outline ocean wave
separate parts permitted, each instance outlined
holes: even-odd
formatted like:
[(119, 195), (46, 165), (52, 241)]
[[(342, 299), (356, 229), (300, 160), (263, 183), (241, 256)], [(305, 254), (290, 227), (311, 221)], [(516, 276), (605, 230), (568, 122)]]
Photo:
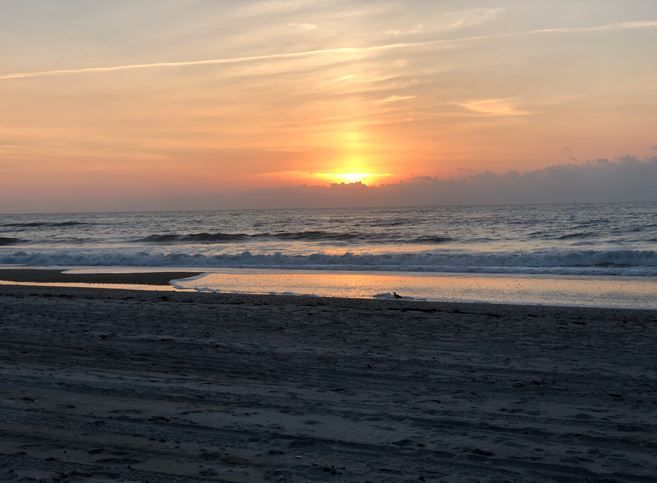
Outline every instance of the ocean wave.
[(411, 223), (411, 221), (407, 219), (399, 219), (395, 220), (389, 220), (373, 221), (369, 223), (364, 224), (373, 227), (391, 227), (402, 226), (407, 225)]
[(554, 237), (554, 239), (559, 240), (581, 239), (588, 238), (594, 238), (598, 236), (598, 234), (590, 232), (576, 232), (574, 233), (570, 233)]
[(74, 250), (70, 249), (22, 251), (9, 251), (5, 249), (0, 255), (0, 264), (59, 266), (143, 266), (178, 267), (295, 269), (432, 272), (585, 275), (657, 276), (657, 251), (642, 250), (557, 250), (530, 252), (471, 252), (364, 254), (347, 253), (340, 255), (317, 253), (309, 255), (296, 255), (279, 253), (269, 254), (259, 254), (246, 251), (236, 254), (166, 253), (157, 251), (121, 250)]
[(275, 233), (271, 234), (267, 233), (252, 235), (256, 238), (267, 238), (290, 241), (348, 241), (361, 239), (363, 240), (370, 239), (375, 237), (365, 235), (358, 233), (344, 232), (306, 231), (300, 232), (289, 232)]
[(165, 243), (169, 244), (182, 243), (228, 243), (240, 241), (261, 240), (332, 242), (366, 241), (384, 243), (442, 243), (453, 240), (449, 237), (437, 236), (423, 236), (412, 239), (401, 239), (392, 235), (372, 233), (368, 234), (352, 232), (301, 231), (295, 232), (259, 233), (255, 234), (233, 233), (202, 233), (180, 234), (159, 234), (151, 235), (132, 241), (143, 243)]
[(47, 227), (51, 228), (64, 227), (71, 227), (76, 226), (87, 225), (90, 223), (71, 221), (64, 222), (32, 222), (12, 223), (8, 223), (0, 224), (0, 227), (13, 228), (30, 228)]
[(0, 237), (0, 246), (14, 245), (15, 244), (22, 242), (22, 240), (16, 238), (8, 237)]
[(539, 230), (528, 233), (527, 236), (538, 239), (553, 240), (574, 240), (590, 238), (594, 239), (599, 237), (599, 233), (589, 232), (576, 232), (561, 234), (556, 233), (551, 230)]
[(453, 240), (453, 239), (449, 237), (435, 236), (422, 236), (412, 239), (412, 243), (433, 243), (435, 244), (448, 242)]
[(173, 243), (180, 242), (209, 243), (230, 242), (244, 240), (248, 235), (241, 234), (219, 233), (198, 233), (194, 234), (179, 235), (175, 234), (165, 234), (151, 235), (134, 240), (135, 242), (152, 243)]

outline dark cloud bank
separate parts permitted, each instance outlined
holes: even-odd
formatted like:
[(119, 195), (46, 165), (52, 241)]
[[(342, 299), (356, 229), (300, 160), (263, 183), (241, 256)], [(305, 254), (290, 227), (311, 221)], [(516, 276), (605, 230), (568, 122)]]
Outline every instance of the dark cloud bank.
[(368, 187), (360, 184), (334, 185), (328, 187), (304, 186), (247, 192), (224, 198), (220, 203), (227, 207), (276, 207), (280, 208), (297, 207), (313, 207), (423, 205), (533, 203), (640, 201), (657, 201), (657, 157), (643, 160), (630, 157), (614, 161), (602, 160), (591, 161), (583, 164), (565, 164), (529, 172), (483, 173), (460, 179), (417, 178), (404, 182), (376, 187)]
[(159, 195), (131, 193), (121, 197), (78, 197), (74, 194), (63, 199), (41, 200), (31, 198), (20, 199), (14, 195), (5, 195), (0, 191), (0, 212), (25, 212), (130, 211), (261, 208), (321, 208), (344, 207), (412, 206), (548, 203), (592, 202), (657, 201), (657, 156), (647, 159), (628, 157), (612, 161), (604, 160), (591, 161), (581, 164), (565, 164), (528, 172), (483, 173), (459, 179), (417, 178), (403, 182), (375, 187), (358, 184), (322, 186), (302, 186), (234, 192), (205, 192), (190, 196), (189, 189), (171, 190)]

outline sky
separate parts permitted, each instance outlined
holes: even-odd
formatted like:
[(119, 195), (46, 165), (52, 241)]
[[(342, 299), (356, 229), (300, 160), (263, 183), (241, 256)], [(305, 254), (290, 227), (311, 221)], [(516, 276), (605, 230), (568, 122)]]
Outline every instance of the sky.
[[(657, 151), (657, 3), (653, 0), (289, 0), (29, 0), (0, 0), (0, 212), (168, 209), (311, 205), (564, 201), (563, 173), (576, 176), (568, 182), (569, 199), (626, 200), (653, 198), (652, 190), (641, 191), (633, 181), (637, 170), (652, 179)], [(552, 179), (535, 190), (536, 176)]]

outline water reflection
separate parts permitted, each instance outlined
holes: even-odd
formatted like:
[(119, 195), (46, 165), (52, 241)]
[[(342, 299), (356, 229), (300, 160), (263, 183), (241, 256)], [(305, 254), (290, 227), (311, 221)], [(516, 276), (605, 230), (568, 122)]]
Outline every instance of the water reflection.
[(371, 298), (397, 292), (406, 298), (439, 301), (481, 302), (502, 303), (637, 308), (657, 309), (657, 278), (589, 277), (582, 276), (574, 277), (438, 274), (401, 273), (393, 272), (360, 273), (356, 272), (264, 271), (243, 269), (210, 273), (194, 279), (175, 282), (178, 287), (206, 291), (266, 294), (292, 294), (355, 298)]

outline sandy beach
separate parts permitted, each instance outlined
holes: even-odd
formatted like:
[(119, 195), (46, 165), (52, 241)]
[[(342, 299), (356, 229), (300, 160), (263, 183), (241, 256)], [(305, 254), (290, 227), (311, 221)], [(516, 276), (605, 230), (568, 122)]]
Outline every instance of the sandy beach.
[(657, 482), (657, 56), (657, 0), (449, 0), (366, 1), (258, 0), (0, 0), (0, 483), (169, 483), (186, 482), (271, 483), (552, 482)]
[(654, 481), (657, 474), (657, 312), (642, 311), (201, 294), (3, 286), (0, 290), (0, 481), (376, 481)]
[(182, 279), (196, 276), (201, 272), (186, 272), (156, 271), (141, 273), (68, 273), (64, 270), (50, 269), (12, 268), (0, 269), (0, 280), (4, 281), (24, 283), (91, 284), (149, 285), (167, 285), (174, 279)]

